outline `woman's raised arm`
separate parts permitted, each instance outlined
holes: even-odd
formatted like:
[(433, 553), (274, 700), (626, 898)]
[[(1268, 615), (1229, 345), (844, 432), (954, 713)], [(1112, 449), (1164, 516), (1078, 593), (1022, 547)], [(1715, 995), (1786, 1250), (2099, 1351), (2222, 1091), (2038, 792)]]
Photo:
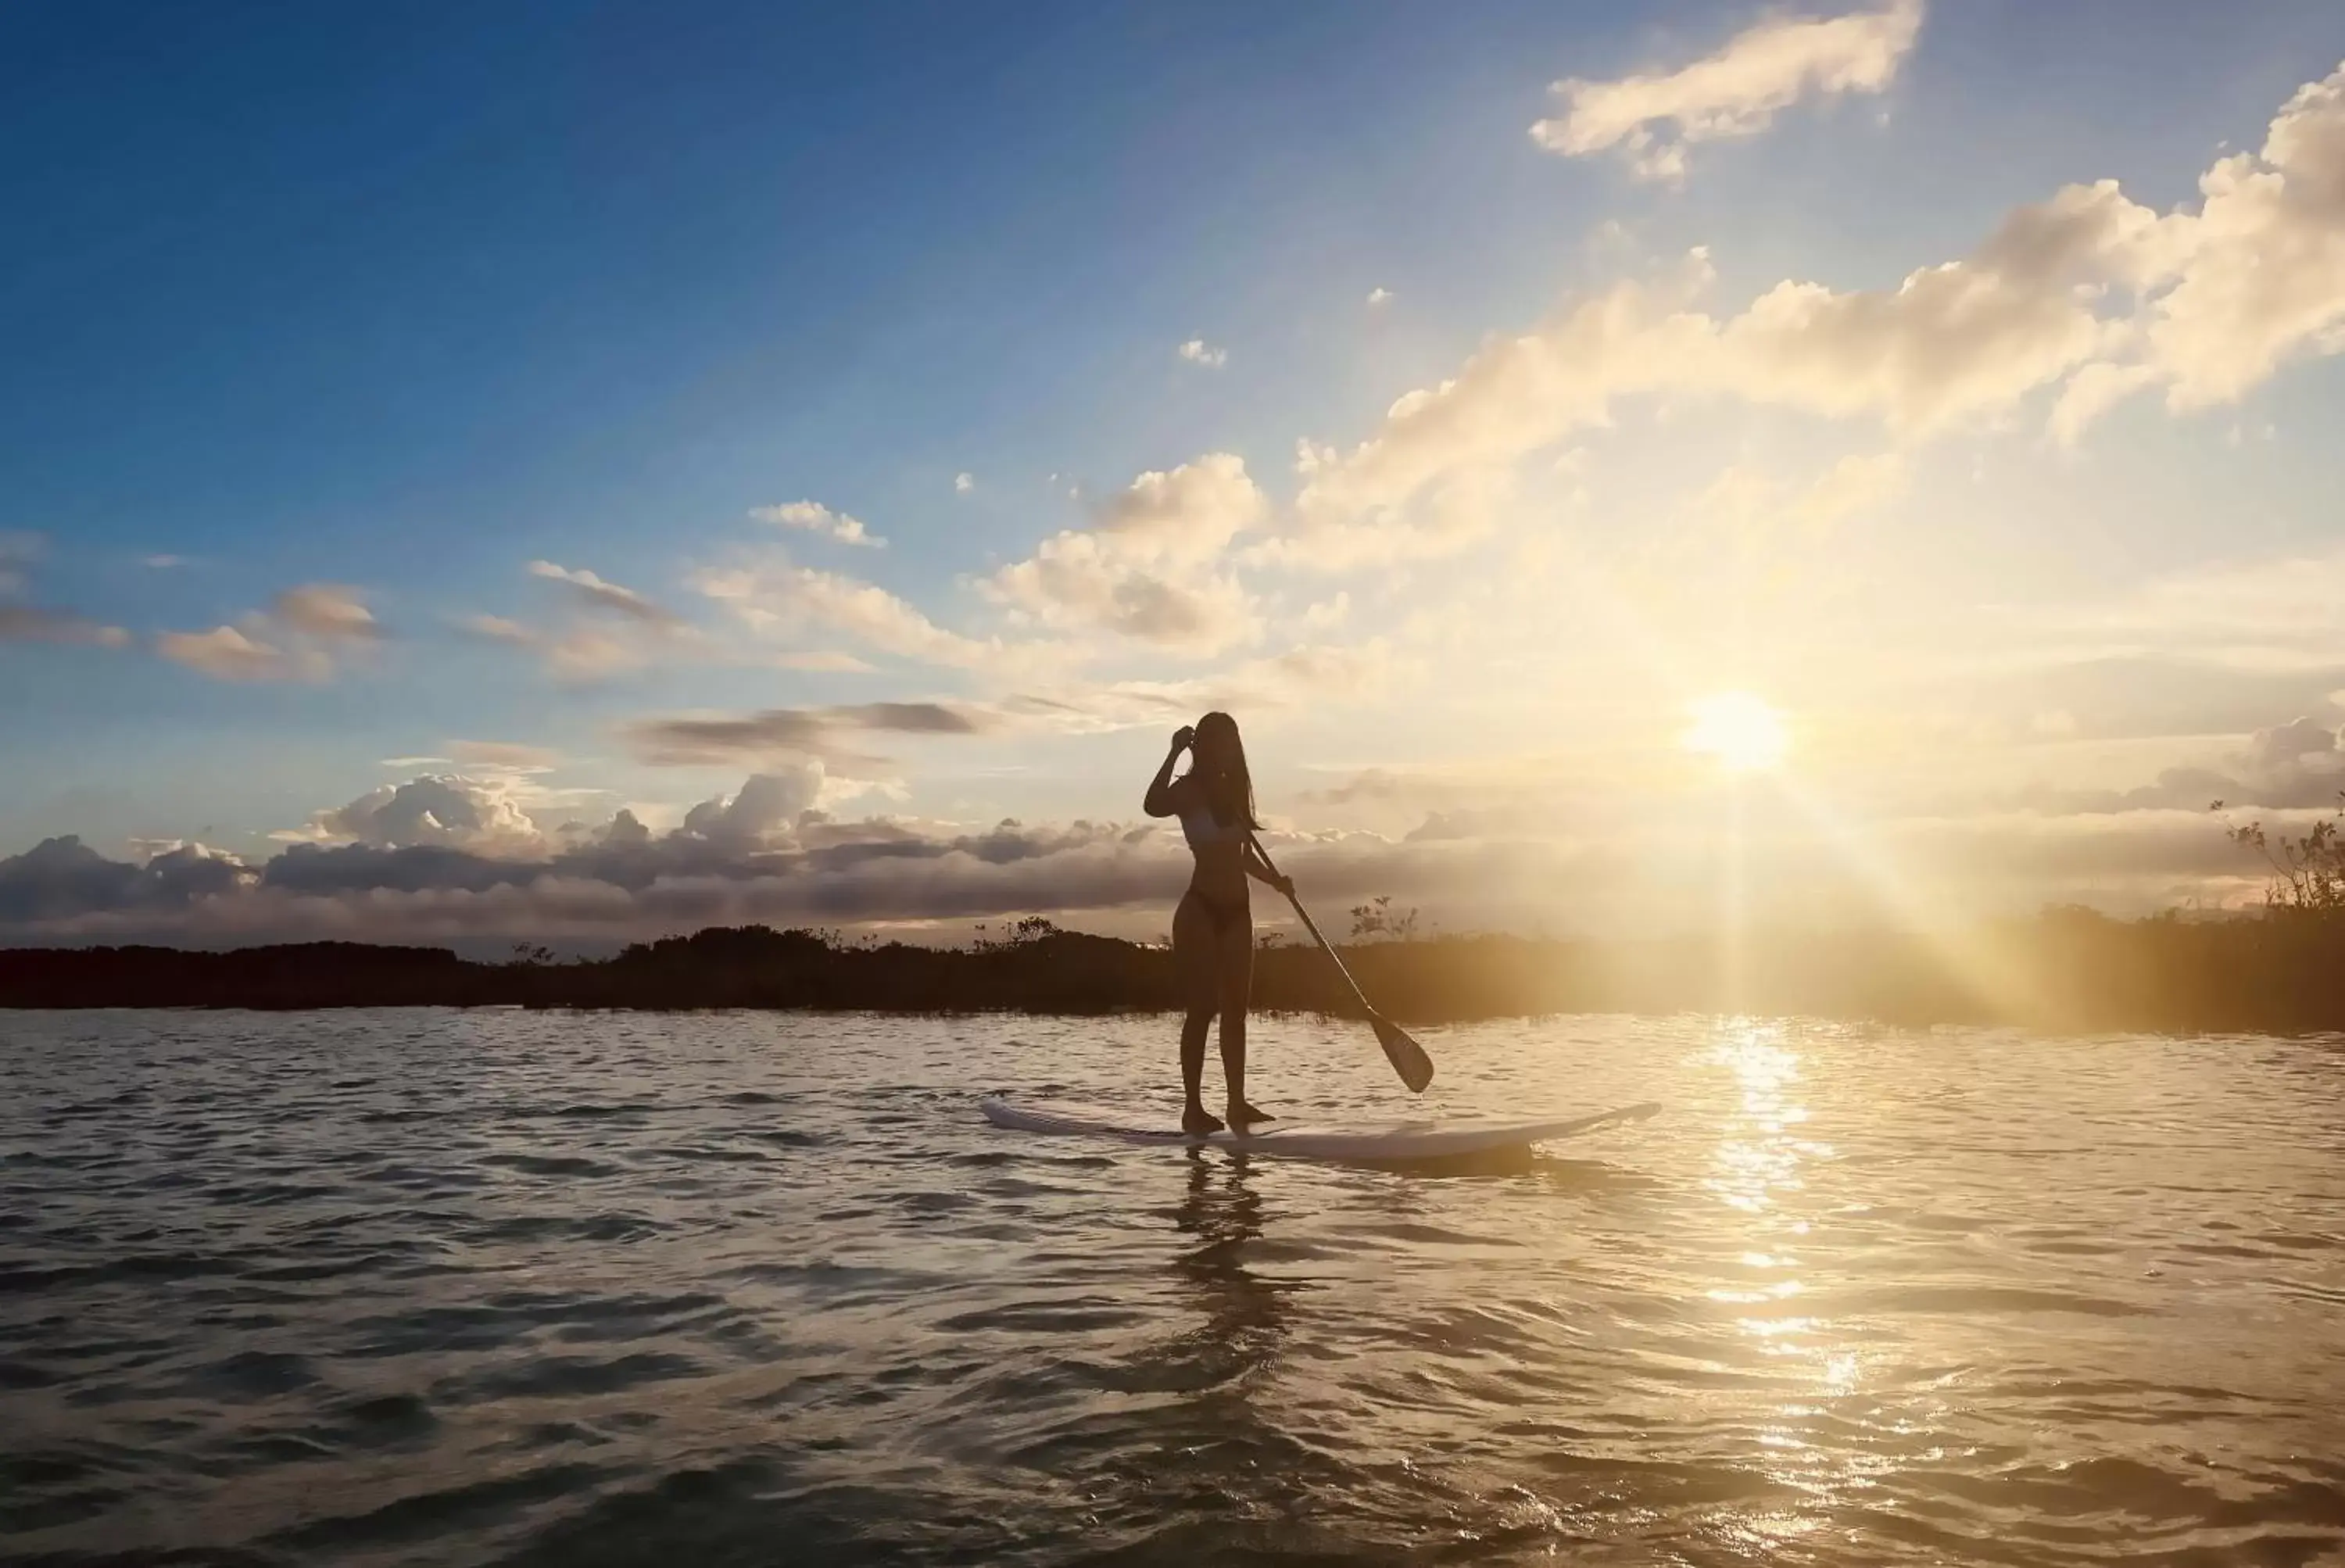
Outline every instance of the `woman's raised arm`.
[(1192, 727), (1183, 726), (1174, 733), (1167, 754), (1148, 788), (1143, 805), (1144, 813), (1153, 819), (1175, 815), (1178, 808), (1172, 795), (1172, 769), (1182, 752), (1193, 743), (1194, 732)]

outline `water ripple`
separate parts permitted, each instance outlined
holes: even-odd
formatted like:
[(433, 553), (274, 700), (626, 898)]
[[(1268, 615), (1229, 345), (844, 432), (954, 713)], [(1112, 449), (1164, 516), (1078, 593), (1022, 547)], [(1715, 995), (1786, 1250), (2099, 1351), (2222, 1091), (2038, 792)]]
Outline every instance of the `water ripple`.
[[(2073, 1039), (1741, 1021), (1570, 1018), (1426, 1033), (1441, 1070), (1435, 1115), (1664, 1101), (1665, 1116), (1535, 1156), (1404, 1175), (1024, 1137), (984, 1126), (973, 1100), (1002, 1085), (1171, 1109), (1164, 1022), (414, 1012), (289, 1017), (230, 1013), (10, 1015), (0, 1066), (0, 1558), (44, 1563), (364, 1564), (898, 1563), (1710, 1563), (2308, 1564), (2345, 1553), (2345, 1041)], [(1257, 1026), (1257, 1096), (1297, 1116), (1394, 1115), (1401, 1099), (1355, 1027), (1282, 1018)]]

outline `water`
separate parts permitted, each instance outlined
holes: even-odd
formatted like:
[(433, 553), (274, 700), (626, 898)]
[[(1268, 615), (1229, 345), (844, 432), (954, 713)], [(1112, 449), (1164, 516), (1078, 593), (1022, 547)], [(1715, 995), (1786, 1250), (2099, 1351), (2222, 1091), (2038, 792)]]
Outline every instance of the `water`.
[[(1427, 1032), (1443, 1114), (1565, 1112), (1659, 1098), (1661, 1117), (1570, 1145), (1526, 1172), (1438, 1178), (1010, 1135), (975, 1117), (975, 1093), (1011, 1085), (1170, 1105), (1166, 1022), (416, 1013), (0, 1015), (0, 1558), (47, 1562), (432, 1563), (2308, 1563), (2345, 1549), (2345, 1041), (2086, 1039), (1692, 1020), (1563, 1019)], [(1361, 1028), (1281, 1018), (1258, 1025), (1256, 1096), (1274, 1109), (1391, 1116), (1405, 1100)]]

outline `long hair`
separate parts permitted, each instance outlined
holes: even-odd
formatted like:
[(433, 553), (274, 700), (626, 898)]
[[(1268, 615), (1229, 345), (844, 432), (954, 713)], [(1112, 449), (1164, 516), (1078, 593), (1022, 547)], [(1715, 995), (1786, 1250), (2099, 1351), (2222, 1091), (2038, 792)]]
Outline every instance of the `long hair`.
[(1230, 714), (1218, 710), (1206, 714), (1197, 724), (1194, 769), (1216, 823), (1225, 828), (1241, 822), (1249, 829), (1259, 829), (1249, 768), (1236, 722)]

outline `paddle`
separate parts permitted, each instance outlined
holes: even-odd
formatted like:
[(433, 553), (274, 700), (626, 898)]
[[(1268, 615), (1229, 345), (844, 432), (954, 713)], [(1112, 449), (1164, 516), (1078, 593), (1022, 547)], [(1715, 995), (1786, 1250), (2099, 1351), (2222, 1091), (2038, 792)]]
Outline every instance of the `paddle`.
[[(1316, 925), (1297, 897), (1290, 891), (1286, 895), (1303, 924), (1334, 964), (1366, 1015), (1390, 1063), (1411, 1092), (1422, 1094), (1433, 1077), (1433, 1065), (1426, 1052), (1411, 1036), (1382, 1016), (1367, 1001), (1335, 950)], [(1249, 833), (1249, 843), (1274, 875), (1281, 874), (1254, 835)]]

